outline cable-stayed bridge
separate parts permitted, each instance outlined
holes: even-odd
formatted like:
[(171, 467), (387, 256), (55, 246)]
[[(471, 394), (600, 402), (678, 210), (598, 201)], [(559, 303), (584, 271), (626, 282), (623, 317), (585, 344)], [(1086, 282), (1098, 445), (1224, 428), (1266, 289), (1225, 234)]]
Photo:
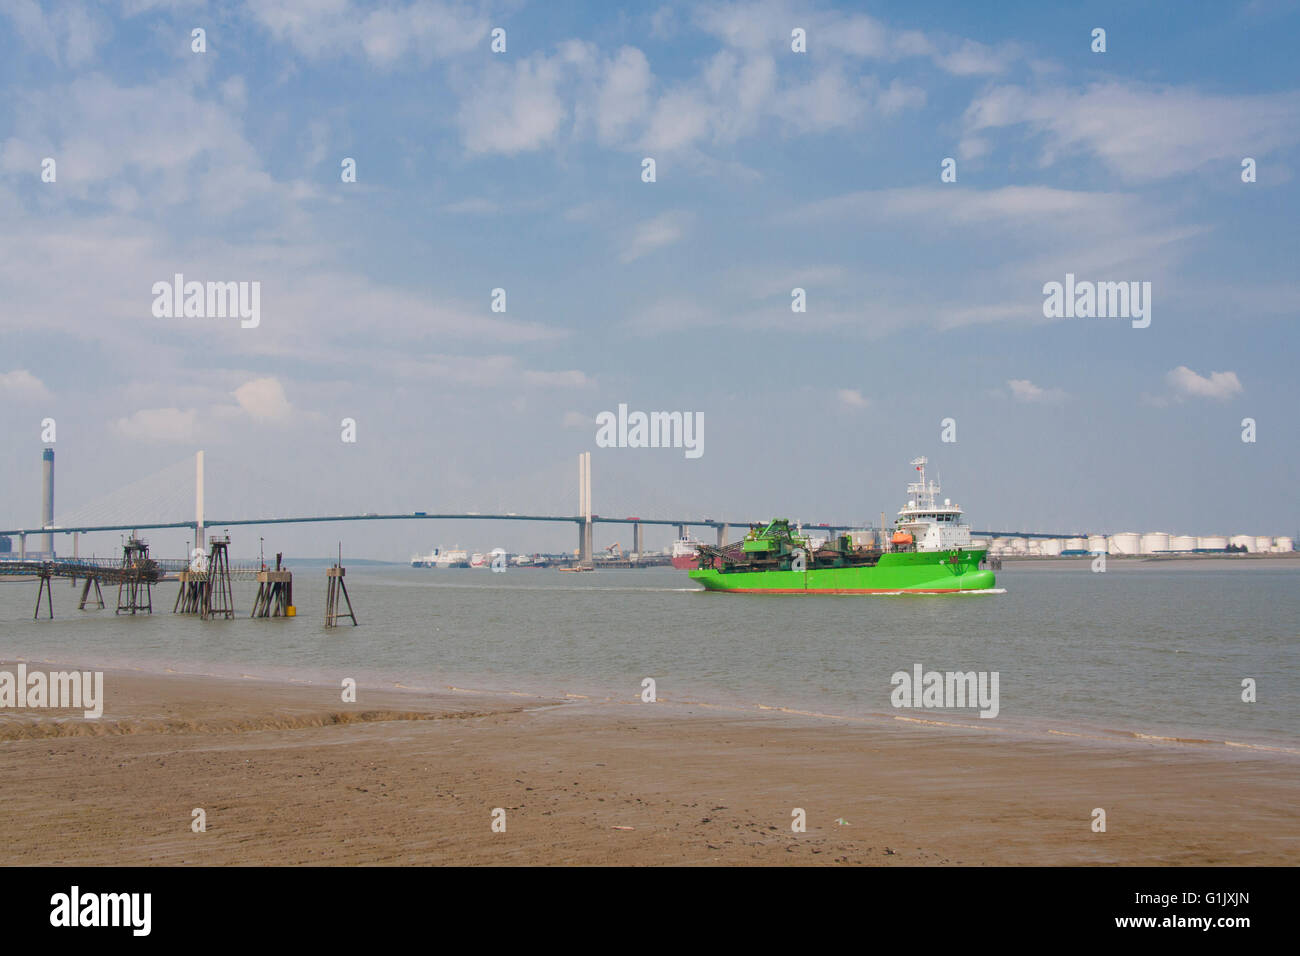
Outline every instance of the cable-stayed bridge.
[[(504, 506), (506, 492), (497, 491), (498, 507), (486, 511), (460, 508), (373, 511), (327, 514), (273, 514), (208, 517), (205, 512), (204, 452), (185, 458), (76, 509), (61, 513), (53, 520), (53, 454), (47, 448), (43, 494), (45, 518), (38, 526), (0, 529), (0, 535), (18, 538), (12, 556), (22, 559), (53, 555), (55, 535), (72, 534), (74, 558), (78, 552), (78, 535), (85, 533), (183, 529), (193, 530), (196, 547), (202, 547), (206, 528), (248, 526), (298, 525), (341, 522), (416, 521), (468, 521), (569, 523), (577, 527), (579, 559), (588, 563), (592, 557), (592, 529), (595, 524), (632, 525), (633, 551), (642, 552), (642, 532), (644, 525), (676, 527), (679, 538), (689, 528), (714, 528), (719, 546), (726, 543), (732, 529), (766, 524), (773, 516), (746, 517), (731, 515), (724, 518), (676, 513), (650, 489), (629, 487), (626, 479), (620, 480), (620, 498), (633, 493), (647, 507), (643, 512), (625, 506), (616, 510), (623, 513), (601, 514), (592, 511), (590, 452), (579, 456), (577, 513), (570, 513), (553, 501), (551, 510), (517, 512)], [(874, 527), (860, 521), (847, 523), (803, 522), (804, 527), (832, 533)], [(974, 531), (975, 535), (1049, 538), (1074, 536), (1074, 532)], [(560, 487), (545, 474), (531, 477), (532, 486)]]

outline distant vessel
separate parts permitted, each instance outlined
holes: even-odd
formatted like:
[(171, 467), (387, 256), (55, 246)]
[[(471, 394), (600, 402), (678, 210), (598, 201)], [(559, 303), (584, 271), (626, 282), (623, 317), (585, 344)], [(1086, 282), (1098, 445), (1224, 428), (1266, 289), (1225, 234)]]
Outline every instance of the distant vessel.
[(684, 531), (683, 535), (672, 544), (671, 551), (671, 561), (674, 568), (681, 570), (689, 570), (699, 567), (699, 557), (698, 548), (703, 542), (693, 537), (689, 531)]
[(891, 539), (874, 547), (857, 546), (851, 534), (845, 534), (817, 548), (785, 519), (776, 519), (764, 528), (753, 527), (742, 542), (721, 548), (698, 546), (697, 566), (689, 575), (708, 590), (747, 593), (817, 593), (840, 594), (903, 593), (942, 593), (993, 589), (995, 582), (994, 572), (980, 568), (987, 549), (971, 547), (970, 530), (960, 507), (945, 499), (941, 506), (936, 503), (940, 485), (925, 478), (926, 457), (911, 461), (920, 479), (907, 485), (908, 503), (899, 512)]
[(469, 567), (469, 559), (466, 551), (458, 549), (449, 550), (434, 548), (429, 554), (414, 556), (411, 560), (411, 567), (435, 568)]

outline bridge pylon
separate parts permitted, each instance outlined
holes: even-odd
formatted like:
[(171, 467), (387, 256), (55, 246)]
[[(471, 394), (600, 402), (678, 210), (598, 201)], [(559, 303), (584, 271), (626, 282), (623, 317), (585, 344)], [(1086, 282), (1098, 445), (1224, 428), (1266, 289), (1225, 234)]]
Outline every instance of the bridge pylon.
[(590, 451), (579, 454), (579, 515), (581, 519), (579, 527), (578, 565), (589, 566), (593, 560), (593, 528), (591, 494), (591, 470)]

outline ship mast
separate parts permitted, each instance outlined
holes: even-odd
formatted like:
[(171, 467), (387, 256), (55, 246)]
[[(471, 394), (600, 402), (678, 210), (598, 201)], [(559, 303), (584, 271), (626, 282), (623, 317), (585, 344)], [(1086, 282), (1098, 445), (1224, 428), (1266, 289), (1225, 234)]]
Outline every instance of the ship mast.
[(940, 490), (939, 483), (932, 481), (927, 483), (925, 475), (925, 466), (928, 462), (927, 458), (923, 456), (912, 460), (911, 463), (919, 474), (919, 480), (908, 484), (907, 490), (910, 497), (914, 494), (917, 508), (923, 510), (931, 510), (935, 508), (935, 500)]

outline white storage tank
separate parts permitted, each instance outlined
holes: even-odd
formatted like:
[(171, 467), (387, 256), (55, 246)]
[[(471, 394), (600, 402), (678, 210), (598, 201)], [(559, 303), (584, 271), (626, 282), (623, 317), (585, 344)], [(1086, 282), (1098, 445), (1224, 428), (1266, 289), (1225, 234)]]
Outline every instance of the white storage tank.
[(1140, 537), (1137, 533), (1125, 532), (1112, 535), (1108, 540), (1108, 549), (1110, 555), (1137, 555), (1140, 550)]
[(1225, 550), (1228, 544), (1228, 539), (1223, 536), (1214, 535), (1198, 537), (1197, 542), (1197, 550), (1206, 551), (1220, 551)]
[(1255, 551), (1262, 553), (1266, 553), (1271, 551), (1273, 547), (1273, 538), (1270, 536), (1257, 536), (1255, 539)]
[(1062, 550), (1062, 539), (1042, 539), (1039, 544), (1039, 553), (1045, 556), (1059, 556)]
[(1063, 550), (1074, 551), (1081, 551), (1087, 549), (1087, 539), (1080, 537), (1072, 537), (1064, 539)]
[(1187, 552), (1194, 551), (1197, 547), (1197, 537), (1188, 535), (1170, 535), (1169, 550), (1177, 552)]
[(1294, 550), (1293, 538), (1280, 536), (1275, 538), (1274, 537), (1273, 552), (1289, 552)]
[(1008, 539), (1008, 547), (1011, 552), (1018, 554), (1024, 554), (1028, 553), (1028, 544), (1026, 538), (1016, 537)]
[(1140, 553), (1145, 554), (1154, 554), (1167, 553), (1170, 549), (1170, 534), (1153, 532), (1142, 534), (1140, 541)]
[(1254, 552), (1256, 549), (1256, 539), (1253, 535), (1240, 534), (1231, 536), (1228, 543), (1233, 546), (1239, 548), (1244, 546), (1247, 552)]
[(1107, 551), (1107, 538), (1103, 535), (1089, 535), (1087, 538), (1087, 551), (1094, 553)]

